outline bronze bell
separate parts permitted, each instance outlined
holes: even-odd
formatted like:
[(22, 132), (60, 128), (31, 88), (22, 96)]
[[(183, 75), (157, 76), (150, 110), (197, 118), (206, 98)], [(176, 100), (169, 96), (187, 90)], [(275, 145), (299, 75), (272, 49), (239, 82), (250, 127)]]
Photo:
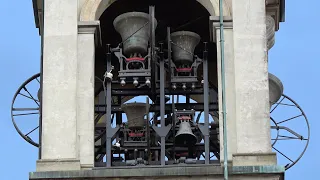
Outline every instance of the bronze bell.
[(193, 133), (191, 129), (191, 126), (189, 121), (181, 121), (179, 129), (175, 137), (175, 142), (177, 145), (186, 146), (190, 146), (196, 144), (197, 140), (197, 138)]
[(140, 129), (144, 127), (145, 125), (145, 119), (144, 117), (146, 113), (147, 107), (149, 108), (149, 105), (145, 103), (139, 103), (133, 102), (135, 103), (128, 103), (121, 105), (121, 108), (125, 113), (127, 117), (127, 122), (129, 130), (130, 129)]
[[(123, 53), (128, 57), (134, 57), (143, 56), (147, 54), (148, 50), (148, 43), (150, 35), (149, 24), (145, 24), (149, 22), (149, 14), (141, 12), (130, 12), (119, 15), (113, 22), (114, 27), (119, 34), (121, 35), (123, 43)], [(155, 27), (157, 26), (157, 22), (155, 18)]]
[(199, 44), (200, 40), (200, 36), (197, 34), (193, 32), (187, 31), (178, 31), (171, 34), (172, 47), (173, 57), (173, 61), (176, 65), (178, 64), (183, 65), (181, 64), (191, 65), (193, 62), (193, 54), (196, 46)]

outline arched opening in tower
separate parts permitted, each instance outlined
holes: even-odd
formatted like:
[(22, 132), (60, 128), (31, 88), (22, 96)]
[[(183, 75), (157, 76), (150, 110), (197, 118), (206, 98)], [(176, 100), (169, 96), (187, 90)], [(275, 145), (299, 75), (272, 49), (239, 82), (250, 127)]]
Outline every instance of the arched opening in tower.
[[(116, 17), (124, 13), (131, 12), (140, 12), (149, 13), (149, 5), (155, 5), (155, 17), (157, 21), (157, 25), (155, 34), (157, 46), (161, 41), (166, 45), (167, 27), (171, 27), (171, 32), (182, 31), (190, 31), (198, 34), (201, 38), (200, 42), (195, 49), (194, 54), (202, 58), (203, 50), (203, 42), (208, 42), (209, 82), (210, 86), (217, 89), (217, 81), (216, 44), (210, 41), (209, 20), (209, 13), (205, 7), (195, 0), (155, 0), (151, 1), (147, 0), (137, 0), (133, 1), (127, 0), (117, 0), (108, 7), (101, 16), (99, 20), (100, 20), (102, 39), (103, 47), (96, 50), (95, 72), (96, 76), (102, 78), (106, 68), (105, 48), (106, 44), (110, 44), (113, 47), (117, 47), (122, 41), (120, 34), (115, 29), (113, 23)], [(114, 76), (114, 80), (118, 80), (117, 77), (118, 76), (117, 69), (119, 69), (119, 63), (117, 58), (113, 56), (112, 59), (112, 65), (116, 68), (113, 72)], [(202, 79), (202, 65), (200, 65), (198, 69), (198, 77), (199, 83)], [(101, 83), (96, 81), (96, 92), (102, 91)], [(125, 87), (133, 88), (129, 84)]]

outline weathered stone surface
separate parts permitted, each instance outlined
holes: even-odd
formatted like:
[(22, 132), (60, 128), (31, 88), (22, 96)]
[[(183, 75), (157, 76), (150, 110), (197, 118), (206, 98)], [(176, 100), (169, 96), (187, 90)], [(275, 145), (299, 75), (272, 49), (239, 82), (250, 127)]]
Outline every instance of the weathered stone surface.
[[(77, 0), (47, 0), (45, 4), (45, 11), (44, 16), (45, 20), (43, 42), (43, 83), (42, 106), (42, 159), (48, 160), (48, 164), (56, 159), (62, 160), (67, 159), (77, 159), (78, 155), (77, 149), (76, 124), (76, 112), (77, 70), (77, 38), (78, 34), (77, 29)], [(40, 170), (43, 168), (37, 168)]]
[(236, 107), (237, 135), (237, 153), (270, 153), (271, 151), (269, 109), (268, 67), (267, 56), (266, 23), (266, 19), (265, 0), (233, 0), (233, 20), (235, 65)]
[[(228, 161), (232, 162), (232, 154), (237, 152), (236, 151), (237, 138), (236, 133), (236, 116), (235, 82), (234, 59), (233, 38), (233, 34), (232, 17), (225, 17), (224, 20), (224, 63), (225, 69), (224, 73), (225, 77), (225, 89), (226, 105), (227, 135), (228, 157)], [(218, 88), (218, 92), (222, 92), (222, 82), (221, 78), (222, 74), (221, 65), (221, 54), (220, 33), (220, 27), (219, 16), (214, 16), (209, 17), (213, 27), (213, 37), (216, 37), (218, 56), (217, 54)], [(223, 141), (224, 143), (223, 134), (223, 118), (222, 97), (222, 93), (219, 93), (219, 113), (219, 117), (220, 142), (221, 146), (220, 151), (220, 161), (223, 162), (224, 158), (224, 153)]]
[(98, 22), (88, 22), (86, 23), (81, 23), (79, 26), (78, 44), (77, 85), (77, 132), (79, 156), (81, 167), (83, 169), (88, 169), (93, 168), (94, 164), (94, 89), (95, 75), (94, 71), (95, 57), (95, 41), (96, 33), (98, 32), (99, 24)]
[(270, 153), (261, 153), (263, 154), (255, 153), (243, 153), (233, 154), (233, 166), (268, 166), (272, 165), (277, 164), (277, 162), (276, 153), (272, 153), (274, 152)]

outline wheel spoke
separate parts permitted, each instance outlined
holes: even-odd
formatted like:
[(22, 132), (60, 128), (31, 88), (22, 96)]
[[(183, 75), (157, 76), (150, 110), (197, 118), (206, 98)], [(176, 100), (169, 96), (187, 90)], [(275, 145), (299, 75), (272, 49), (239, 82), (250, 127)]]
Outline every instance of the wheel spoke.
[(272, 148), (275, 150), (287, 159), (293, 163), (295, 162), (289, 158), (289, 157), (285, 155), (277, 149), (274, 147)]
[(39, 107), (40, 105), (39, 104), (35, 99), (35, 97), (34, 99), (32, 95), (25, 86), (24, 88), (23, 86), (23, 88), (30, 96)]
[(301, 139), (294, 137), (287, 137), (289, 138), (285, 138), (271, 139), (274, 140), (298, 140), (307, 141), (308, 139), (303, 138), (305, 139)]
[[(24, 94), (20, 93), (18, 94), (21, 95), (34, 101), (39, 102), (39, 100), (33, 98)], [(38, 104), (38, 103), (37, 102), (37, 104)]]
[(284, 95), (282, 99), (281, 99), (279, 103), (277, 103), (277, 105), (269, 112), (272, 113), (274, 111), (285, 98)]
[(36, 79), (40, 85), (40, 81), (37, 77)]
[(37, 111), (40, 109), (38, 108), (14, 108), (11, 110), (16, 111)]
[(287, 119), (277, 123), (277, 125), (281, 124), (282, 123), (292, 120), (299, 117), (303, 116), (303, 114), (302, 114), (295, 116), (291, 118)]
[(287, 106), (292, 106), (296, 107), (296, 105), (289, 104), (283, 103), (279, 103), (281, 102), (277, 103), (273, 103), (275, 104)]
[(24, 135), (27, 136), (33, 132), (40, 127), (38, 125), (37, 127), (33, 129), (29, 132), (26, 134)]
[(37, 113), (29, 113), (17, 114), (13, 114), (13, 116), (22, 116), (26, 115), (39, 114), (39, 112), (35, 112)]
[[(300, 135), (296, 137), (288, 136), (286, 136), (280, 135), (278, 136), (283, 138), (278, 140), (287, 140), (291, 139), (304, 140), (308, 140), (308, 137), (307, 139), (302, 136), (300, 136)], [(283, 139), (286, 138), (288, 139)]]

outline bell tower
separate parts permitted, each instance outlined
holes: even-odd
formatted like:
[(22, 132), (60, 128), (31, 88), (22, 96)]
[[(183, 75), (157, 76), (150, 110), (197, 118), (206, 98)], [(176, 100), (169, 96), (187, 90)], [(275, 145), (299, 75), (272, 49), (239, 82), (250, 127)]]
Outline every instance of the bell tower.
[(272, 130), (284, 129), (309, 141), (309, 135), (304, 137), (297, 132), (289, 131), (289, 127), (279, 126), (272, 116), (272, 111), (285, 99), (291, 100), (303, 112), (301, 108), (288, 96), (283, 95), (284, 88), (280, 79), (268, 72), (268, 52), (275, 44), (275, 32), (279, 30), (279, 23), (284, 21), (284, 0), (153, 0), (33, 0), (36, 24), (42, 39), (41, 72), (24, 83), (15, 96), (14, 100), (29, 82), (35, 79), (40, 79), (37, 91), (37, 100), (39, 116), (38, 137), (31, 138), (20, 130), (13, 119), (15, 127), (23, 138), (39, 149), (39, 158), (36, 163), (36, 171), (30, 173), (30, 180), (39, 179), (127, 179), (131, 178), (144, 179), (193, 179), (197, 178), (216, 179), (284, 179), (285, 170), (294, 165), (302, 157), (307, 145), (297, 160), (285, 165), (278, 161), (279, 151), (275, 150)]

